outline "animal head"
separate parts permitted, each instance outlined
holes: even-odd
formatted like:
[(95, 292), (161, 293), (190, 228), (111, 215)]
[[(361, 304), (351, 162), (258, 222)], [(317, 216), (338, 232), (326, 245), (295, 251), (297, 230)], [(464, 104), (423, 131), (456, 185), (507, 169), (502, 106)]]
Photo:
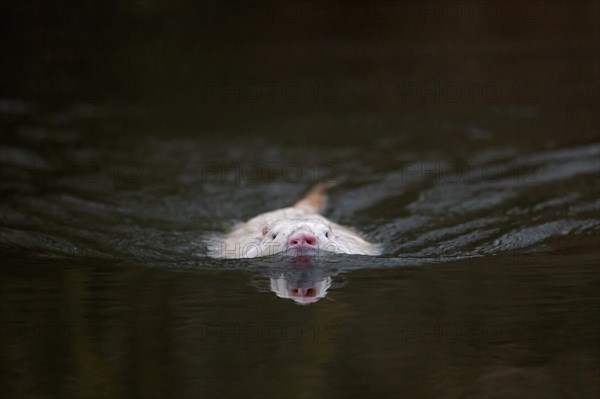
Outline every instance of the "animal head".
[(261, 231), (261, 235), (256, 249), (250, 248), (248, 255), (252, 255), (254, 252), (258, 255), (268, 255), (283, 252), (294, 255), (318, 250), (339, 253), (350, 253), (328, 222), (318, 218), (306, 218), (304, 219), (285, 219), (276, 221), (262, 226)]

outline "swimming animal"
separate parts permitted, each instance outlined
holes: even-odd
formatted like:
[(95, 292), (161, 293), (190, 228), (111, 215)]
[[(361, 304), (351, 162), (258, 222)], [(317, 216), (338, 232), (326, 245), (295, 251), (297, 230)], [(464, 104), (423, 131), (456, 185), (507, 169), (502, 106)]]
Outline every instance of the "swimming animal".
[(337, 253), (375, 256), (381, 254), (381, 245), (368, 242), (359, 233), (352, 229), (335, 223), (320, 214), (326, 206), (327, 200), (326, 190), (332, 186), (332, 182), (324, 182), (316, 185), (300, 200), (292, 206), (264, 213), (252, 218), (228, 234), (222, 240), (215, 240), (209, 251), (210, 256), (221, 258), (250, 258), (267, 256), (282, 252), (292, 256), (301, 256), (315, 254), (321, 251)]

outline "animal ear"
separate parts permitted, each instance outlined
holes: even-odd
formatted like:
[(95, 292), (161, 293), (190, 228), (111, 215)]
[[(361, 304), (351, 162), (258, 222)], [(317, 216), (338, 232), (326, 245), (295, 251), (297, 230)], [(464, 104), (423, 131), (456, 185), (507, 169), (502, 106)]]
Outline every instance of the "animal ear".
[(263, 226), (261, 230), (263, 236), (264, 236), (268, 233), (269, 229), (268, 225), (267, 224), (263, 225)]
[(328, 223), (328, 227), (331, 232), (332, 230), (332, 228), (331, 223)]

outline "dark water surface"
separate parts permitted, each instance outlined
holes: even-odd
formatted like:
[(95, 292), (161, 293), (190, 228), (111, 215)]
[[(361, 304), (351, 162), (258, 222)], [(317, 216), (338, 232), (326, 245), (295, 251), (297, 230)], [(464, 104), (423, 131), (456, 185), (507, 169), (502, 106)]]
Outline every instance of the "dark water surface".
[[(3, 45), (8, 59), (0, 68), (1, 251), (0, 284), (0, 390), (6, 398), (152, 398), (157, 397), (364, 398), (597, 398), (600, 393), (600, 160), (598, 3), (504, 2), (493, 14), (482, 13), (469, 2), (450, 2), (465, 13), (457, 20), (441, 3), (431, 2), (427, 14), (411, 3), (348, 7), (332, 2), (323, 14), (315, 3), (257, 8), (188, 2), (74, 6), (60, 12), (50, 6), (2, 5), (3, 22), (12, 32)], [(292, 204), (315, 182), (336, 178), (325, 215), (336, 222), (354, 227), (385, 248), (381, 257), (323, 255), (308, 261), (283, 257), (240, 260), (208, 259), (206, 240), (257, 214)], [(312, 304), (298, 305), (292, 298), (313, 296)]]

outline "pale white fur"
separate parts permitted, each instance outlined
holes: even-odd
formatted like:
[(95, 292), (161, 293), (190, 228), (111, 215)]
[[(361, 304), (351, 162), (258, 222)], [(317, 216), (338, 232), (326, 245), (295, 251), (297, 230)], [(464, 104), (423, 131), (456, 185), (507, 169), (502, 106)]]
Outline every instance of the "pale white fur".
[(380, 245), (369, 243), (353, 230), (330, 221), (321, 215), (296, 207), (289, 207), (261, 214), (251, 219), (227, 235), (223, 240), (215, 242), (210, 251), (211, 256), (223, 258), (251, 258), (265, 256), (288, 251), (287, 241), (289, 236), (293, 233), (300, 230), (309, 231), (317, 237), (319, 250), (337, 253), (367, 255), (375, 256), (381, 254)]

